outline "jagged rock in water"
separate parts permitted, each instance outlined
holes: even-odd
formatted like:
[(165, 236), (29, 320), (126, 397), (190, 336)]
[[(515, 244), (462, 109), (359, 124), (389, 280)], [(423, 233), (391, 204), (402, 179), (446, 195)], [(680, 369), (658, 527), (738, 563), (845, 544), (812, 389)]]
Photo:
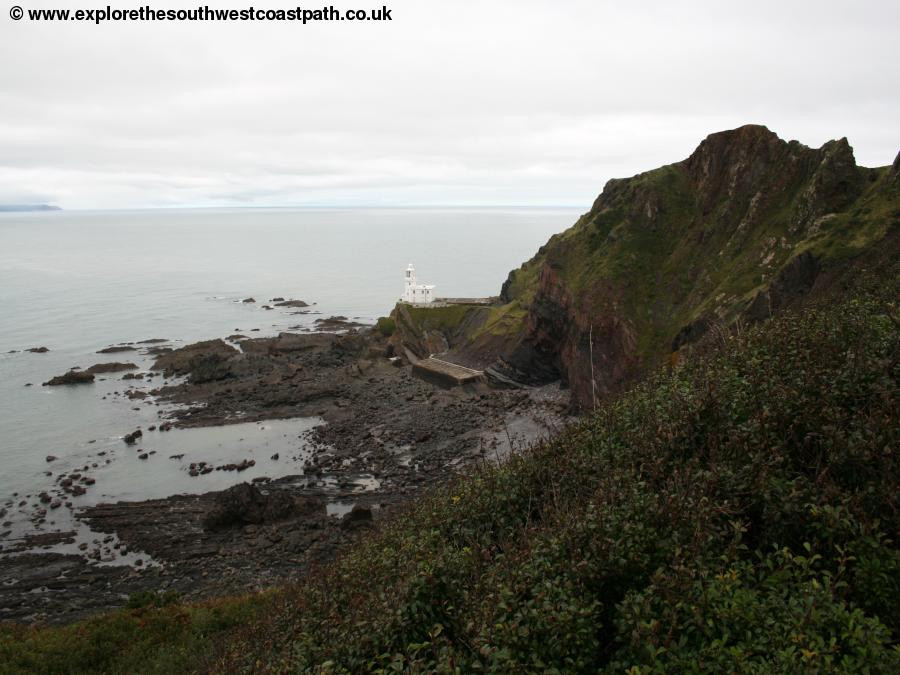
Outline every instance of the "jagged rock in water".
[(118, 353), (132, 351), (136, 351), (136, 348), (132, 346), (122, 345), (118, 345), (116, 346), (111, 346), (97, 351), (98, 354), (105, 354)]
[(197, 381), (209, 381), (226, 378), (229, 374), (228, 361), (231, 357), (239, 355), (240, 351), (221, 340), (217, 339), (195, 343), (160, 355), (156, 360), (153, 366), (153, 370), (160, 371), (167, 377), (185, 375), (190, 375)]
[(129, 362), (108, 362), (92, 365), (83, 372), (97, 374), (101, 373), (118, 372), (125, 370), (133, 370), (139, 368), (136, 364)]
[(142, 431), (139, 429), (131, 433), (127, 434), (123, 437), (123, 441), (128, 445), (132, 445), (136, 443), (137, 439), (143, 437)]
[(93, 373), (72, 370), (62, 375), (53, 377), (47, 382), (43, 383), (43, 386), (54, 386), (92, 383), (95, 378)]

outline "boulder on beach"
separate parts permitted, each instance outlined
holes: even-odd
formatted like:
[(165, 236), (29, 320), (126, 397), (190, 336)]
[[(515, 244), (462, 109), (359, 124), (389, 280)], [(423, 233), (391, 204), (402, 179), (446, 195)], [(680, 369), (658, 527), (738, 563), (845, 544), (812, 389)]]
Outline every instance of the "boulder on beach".
[(250, 297), (249, 297), (242, 300), (243, 303), (254, 303), (256, 302), (254, 298)]
[(273, 302), (275, 302), (276, 306), (283, 307), (291, 307), (304, 308), (309, 306), (309, 304), (302, 300), (283, 300), (274, 299)]
[(26, 350), (27, 352), (36, 353), (45, 353), (49, 351), (48, 347), (43, 346), (39, 346), (41, 347), (33, 347)]
[(136, 369), (139, 367), (135, 364), (130, 362), (108, 362), (106, 363), (98, 363), (88, 368), (83, 372), (97, 374), (101, 373), (116, 372)]
[(351, 530), (363, 527), (368, 527), (372, 526), (373, 516), (371, 509), (357, 504), (353, 506), (352, 510), (344, 515), (341, 521), (341, 528)]
[(83, 384), (92, 383), (94, 380), (94, 373), (71, 370), (63, 375), (55, 376), (48, 381), (43, 383), (43, 386), (55, 386), (62, 385)]
[(203, 518), (203, 527), (210, 531), (251, 524), (257, 525), (286, 518), (299, 511), (302, 506), (306, 505), (304, 499), (296, 498), (284, 491), (274, 489), (268, 494), (264, 494), (250, 483), (240, 483), (220, 493), (216, 498), (214, 505)]

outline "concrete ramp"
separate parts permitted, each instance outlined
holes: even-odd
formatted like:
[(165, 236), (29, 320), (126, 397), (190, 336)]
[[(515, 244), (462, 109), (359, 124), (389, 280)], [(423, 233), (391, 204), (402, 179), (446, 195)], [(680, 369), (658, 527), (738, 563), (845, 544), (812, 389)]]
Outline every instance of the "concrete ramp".
[(426, 359), (421, 359), (413, 364), (413, 373), (423, 379), (445, 386), (459, 386), (484, 380), (483, 371), (473, 369), (443, 360), (433, 356)]

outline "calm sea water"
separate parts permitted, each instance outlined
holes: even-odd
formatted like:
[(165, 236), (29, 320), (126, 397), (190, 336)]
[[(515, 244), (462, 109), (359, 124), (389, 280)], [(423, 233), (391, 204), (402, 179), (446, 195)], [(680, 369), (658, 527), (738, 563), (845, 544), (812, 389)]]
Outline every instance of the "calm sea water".
[[(211, 209), (103, 212), (0, 213), (0, 507), (50, 487), (54, 474), (93, 465), (97, 485), (74, 506), (108, 500), (149, 498), (216, 489), (260, 475), (276, 476), (299, 472), (305, 449), (300, 434), (319, 421), (303, 419), (144, 435), (142, 446), (157, 453), (143, 462), (119, 440), (124, 433), (158, 422), (160, 409), (153, 400), (133, 401), (114, 394), (126, 390), (120, 374), (100, 375), (95, 385), (42, 388), (41, 383), (69, 368), (113, 360), (134, 361), (145, 370), (152, 360), (138, 352), (104, 355), (95, 352), (110, 345), (163, 337), (177, 345), (241, 332), (260, 337), (336, 314), (371, 322), (390, 311), (402, 291), (404, 267), (412, 260), (422, 281), (436, 284), (439, 297), (496, 295), (508, 272), (533, 255), (549, 236), (573, 224), (579, 212), (570, 209), (386, 210)], [(257, 458), (257, 466), (241, 475), (220, 471), (196, 478), (187, 477), (186, 462), (203, 460), (221, 463), (250, 456)], [(264, 302), (276, 296), (307, 300), (320, 315), (299, 315), (285, 309), (262, 310)], [(20, 534), (26, 515), (7, 505), (7, 525)], [(51, 350), (43, 355), (23, 351), (41, 345)], [(64, 527), (65, 508), (50, 513)], [(282, 455), (277, 463), (268, 458), (276, 451)], [(183, 461), (168, 459), (184, 452)], [(60, 458), (48, 465), (46, 455)], [(256, 304), (239, 302), (253, 296)]]

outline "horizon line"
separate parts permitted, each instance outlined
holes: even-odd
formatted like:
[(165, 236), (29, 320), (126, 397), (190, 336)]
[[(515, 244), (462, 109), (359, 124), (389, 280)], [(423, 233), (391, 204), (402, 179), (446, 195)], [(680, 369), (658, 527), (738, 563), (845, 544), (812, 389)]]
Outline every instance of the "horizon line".
[(178, 205), (144, 206), (88, 207), (64, 207), (54, 203), (34, 204), (35, 208), (19, 211), (11, 209), (7, 211), (3, 208), (26, 206), (33, 205), (9, 204), (0, 204), (0, 213), (33, 213), (38, 212), (47, 213), (101, 211), (144, 211), (185, 210), (234, 210), (238, 209), (257, 210), (414, 210), (447, 209), (473, 210), (484, 209), (529, 209), (533, 210), (574, 209), (584, 209), (586, 205), (578, 204), (532, 204), (510, 203), (482, 204), (371, 204), (338, 205), (332, 204), (280, 205)]

